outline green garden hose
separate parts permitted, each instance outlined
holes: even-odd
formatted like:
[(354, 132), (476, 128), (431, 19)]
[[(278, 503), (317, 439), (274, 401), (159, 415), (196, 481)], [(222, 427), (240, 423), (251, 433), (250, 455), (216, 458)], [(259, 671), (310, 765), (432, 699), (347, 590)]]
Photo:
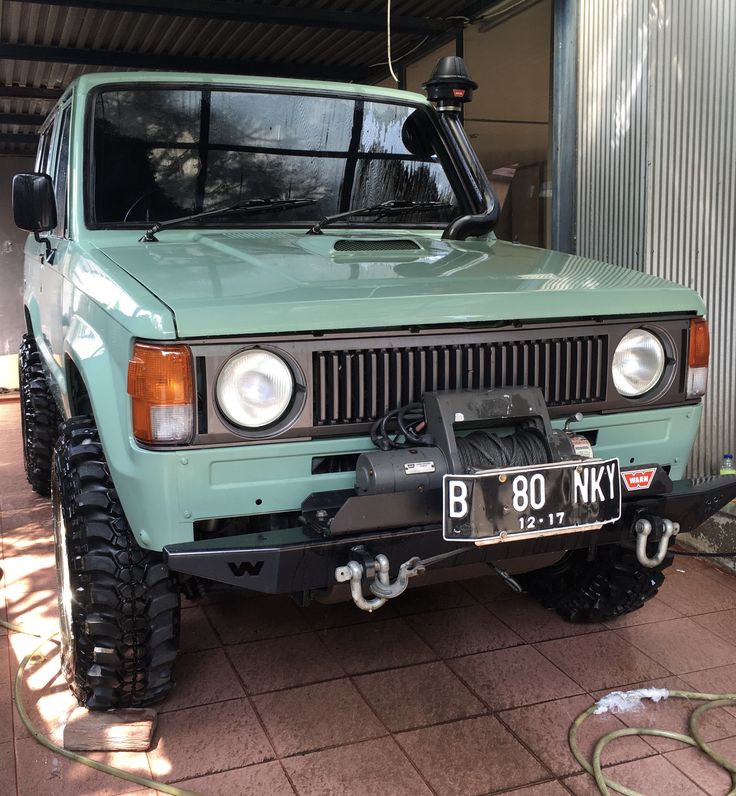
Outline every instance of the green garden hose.
[(713, 694), (673, 690), (666, 693), (668, 698), (678, 698), (705, 702), (691, 713), (689, 720), (690, 735), (679, 733), (674, 731), (642, 727), (624, 728), (610, 732), (599, 739), (594, 748), (591, 760), (586, 759), (580, 750), (577, 741), (577, 733), (582, 724), (593, 714), (599, 711), (600, 702), (591, 706), (576, 718), (570, 728), (568, 735), (569, 746), (575, 758), (585, 771), (592, 775), (602, 796), (611, 796), (612, 789), (624, 796), (644, 796), (643, 794), (605, 777), (602, 771), (601, 759), (604, 748), (611, 742), (621, 737), (630, 736), (655, 736), (679, 741), (699, 749), (715, 763), (730, 773), (733, 785), (726, 796), (736, 796), (736, 765), (724, 757), (705, 741), (700, 732), (700, 720), (706, 712), (721, 707), (736, 706), (736, 694)]
[(14, 684), (14, 698), (17, 711), (24, 725), (33, 738), (54, 753), (102, 772), (136, 784), (175, 796), (199, 796), (196, 792), (183, 789), (155, 781), (149, 778), (127, 772), (119, 768), (102, 763), (80, 754), (65, 749), (55, 744), (40, 732), (32, 723), (22, 702), (22, 685), (24, 672), (31, 661), (37, 660), (41, 649), (57, 635), (57, 631), (47, 636), (43, 636), (28, 630), (15, 624), (0, 620), (0, 626), (10, 631), (35, 637), (41, 640), (34, 650), (24, 657), (16, 672)]

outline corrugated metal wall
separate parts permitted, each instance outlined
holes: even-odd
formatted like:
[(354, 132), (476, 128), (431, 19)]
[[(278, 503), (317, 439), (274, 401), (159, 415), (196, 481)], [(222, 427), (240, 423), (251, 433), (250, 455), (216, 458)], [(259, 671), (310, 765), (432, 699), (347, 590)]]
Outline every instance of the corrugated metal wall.
[(577, 253), (643, 270), (698, 289), (708, 305), (712, 343), (711, 375), (704, 419), (691, 463), (691, 472), (708, 473), (717, 469), (722, 451), (736, 449), (736, 310), (736, 2), (727, 0), (579, 0), (578, 179)]

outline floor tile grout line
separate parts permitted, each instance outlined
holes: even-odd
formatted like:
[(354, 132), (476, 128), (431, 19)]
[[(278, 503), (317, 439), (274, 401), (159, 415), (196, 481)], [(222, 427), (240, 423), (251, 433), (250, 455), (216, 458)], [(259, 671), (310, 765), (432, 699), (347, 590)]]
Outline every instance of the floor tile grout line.
[[(519, 643), (504, 645), (488, 650), (482, 650), (478, 652), (470, 653), (466, 653), (458, 655), (444, 655), (433, 645), (429, 639), (422, 634), (421, 630), (408, 623), (411, 628), (439, 659), (443, 661), (456, 660), (470, 656), (503, 649), (508, 649), (526, 644), (519, 636)], [(485, 606), (480, 606), (484, 608)]]
[[(680, 613), (683, 618), (689, 618), (693, 616), (698, 616), (723, 610), (732, 610), (736, 608), (736, 604), (726, 609), (707, 610), (690, 614), (685, 614), (678, 608), (672, 605), (668, 600), (667, 594), (661, 595), (661, 588), (657, 595), (658, 597), (667, 607)], [(736, 599), (736, 590), (732, 589), (729, 587), (724, 586), (715, 579), (707, 578), (712, 581), (712, 583), (725, 589), (733, 594)]]
[[(533, 759), (541, 765), (543, 769), (549, 772), (551, 776), (554, 776), (549, 768), (511, 729), (507, 727), (506, 723), (500, 718), (500, 710), (496, 710), (492, 709), (487, 700), (482, 697), (461, 674), (450, 667), (451, 670), (464, 686), (479, 700), (481, 704), (485, 705), (489, 715), (495, 718), (502, 726), (506, 728), (517, 741), (531, 754)], [(551, 702), (556, 700), (547, 700)]]
[[(13, 691), (13, 682), (11, 666), (10, 637), (11, 630), (8, 630), (0, 639), (0, 643), (5, 643), (7, 651), (7, 671), (8, 679), (7, 686), (11, 700), (11, 735), (10, 742), (12, 746), (14, 788), (16, 796), (18, 796), (20, 787), (18, 773), (19, 760), (16, 747), (17, 737), (16, 730), (17, 726), (16, 707)], [(4, 576), (0, 580), (0, 599), (3, 609), (4, 616), (7, 622), (8, 616), (8, 601)], [(2, 534), (0, 534), (0, 561), (5, 565), (4, 548)], [(0, 528), (1, 526), (3, 513), (0, 509)]]
[[(682, 768), (675, 763), (669, 759), (668, 755), (675, 751), (684, 751), (681, 749), (679, 750), (672, 750), (669, 752), (665, 752), (661, 755), (668, 763), (674, 767), (697, 787), (701, 792), (705, 793), (705, 791), (700, 787), (700, 783), (691, 776), (688, 771)], [(691, 749), (694, 747), (685, 746), (685, 749)]]
[[(484, 709), (482, 712), (458, 718), (443, 720), (398, 730), (391, 729), (380, 717), (374, 709), (373, 712), (392, 736), (404, 732), (408, 732), (420, 729), (425, 729), (436, 726), (441, 726), (463, 720), (473, 718), (477, 718), (485, 715), (489, 715), (489, 711), (485, 702), (476, 697), (470, 692)], [(456, 677), (464, 685), (456, 673), (446, 664), (444, 660), (428, 661), (412, 665), (417, 667), (438, 664), (443, 664), (450, 674)], [(368, 699), (358, 683), (352, 682), (364, 700), (368, 703)], [(369, 673), (365, 675), (351, 676), (351, 679), (359, 677), (371, 676), (375, 673)], [(392, 668), (384, 671), (394, 671)], [(408, 666), (401, 669), (411, 668)], [(369, 702), (369, 707), (372, 707)]]
[[(340, 668), (341, 674), (337, 676), (320, 679), (315, 681), (284, 686), (281, 688), (271, 689), (256, 692), (252, 691), (238, 671), (228, 652), (228, 647), (241, 646), (245, 645), (222, 645), (222, 649), (231, 667), (234, 671), (246, 694), (253, 697), (287, 691), (296, 688), (325, 683), (340, 679), (346, 678), (348, 675), (341, 663), (337, 660), (334, 661), (335, 665)], [(280, 637), (280, 639), (298, 637), (309, 635), (309, 633), (301, 633), (286, 637)], [(254, 642), (247, 642), (253, 644), (270, 641), (275, 639), (264, 639)], [(312, 632), (318, 642), (322, 643), (316, 632)], [(325, 652), (329, 652), (325, 646)]]
[[(655, 624), (664, 625), (673, 622), (691, 621), (698, 625), (707, 633), (717, 638), (736, 650), (736, 644), (728, 639), (722, 636), (699, 622), (698, 619), (704, 616), (710, 616), (711, 614), (726, 613), (726, 611), (711, 611), (706, 614), (695, 614), (692, 616), (680, 616), (658, 622)], [(626, 630), (632, 630), (638, 627), (643, 627), (643, 625), (633, 625), (629, 627), (611, 628), (615, 632), (620, 632)], [(644, 652), (635, 642), (625, 639), (629, 644), (633, 644), (640, 652)], [(726, 609), (730, 611), (735, 609)], [(736, 663), (735, 659), (732, 663)], [(723, 664), (727, 666), (731, 664)]]
[[(203, 774), (197, 774), (193, 776), (183, 776), (179, 778), (167, 780), (160, 779), (159, 781), (168, 784), (175, 784), (205, 777), (216, 776), (220, 774), (229, 773), (254, 768), (261, 765), (272, 763), (281, 762), (277, 756), (269, 759), (260, 761), (256, 761), (239, 766), (235, 766)], [(294, 793), (298, 795), (298, 790)]]
[[(550, 704), (548, 703), (537, 703), (537, 705), (526, 705), (515, 708), (506, 709), (499, 711), (494, 715), (509, 732), (550, 772), (552, 777), (557, 780), (563, 777), (576, 776), (586, 771), (581, 767), (576, 771), (560, 774), (556, 773), (539, 758), (536, 755), (531, 747), (514, 729), (504, 718), (503, 714), (518, 710), (522, 710), (529, 707), (535, 707), (539, 704)], [(658, 754), (655, 750), (650, 754), (635, 758), (635, 760), (647, 759)], [(558, 701), (558, 699), (570, 699), (585, 695), (580, 694), (569, 697), (564, 697), (553, 700), (551, 702)], [(618, 763), (612, 763), (607, 765), (603, 764), (603, 768), (607, 768)], [(570, 753), (575, 765), (578, 765), (574, 757)], [(621, 761), (624, 762), (634, 762), (632, 761)]]
[(389, 729), (373, 707), (364, 696), (362, 692), (354, 681), (354, 675), (348, 675), (348, 679), (355, 690), (379, 723), (387, 732), (389, 737), (392, 741), (399, 749), (414, 770), (433, 796), (440, 796), (420, 770), (418, 766), (405, 749), (401, 745), (396, 737), (396, 734)]
[[(400, 746), (396, 740), (393, 733), (377, 713), (373, 707), (364, 696), (354, 679), (355, 675), (347, 672), (342, 662), (338, 659), (335, 663), (346, 673), (345, 678), (350, 684), (361, 700), (372, 714), (377, 721), (379, 726), (383, 728), (388, 736), (399, 748), (404, 756), (415, 770), (417, 774), (434, 796), (439, 796), (434, 789), (422, 774), (414, 762), (409, 756)], [(344, 743), (336, 747), (344, 746)], [(408, 623), (403, 623), (409, 627)]]
[(524, 644), (532, 643), (524, 637), (520, 632), (510, 625), (506, 619), (502, 616), (494, 611), (490, 606), (490, 604), (484, 604), (483, 606), (489, 613), (506, 627), (513, 633), (521, 639)]
[(249, 694), (245, 684), (235, 668), (226, 651), (223, 650), (226, 660), (236, 678), (244, 692), (244, 697), (254, 714), (275, 757), (271, 759), (280, 759), (281, 756), (278, 753), (272, 738), (253, 700)]
[(282, 770), (295, 794), (300, 793), (283, 763), (285, 757), (278, 752), (272, 736), (268, 729), (262, 716), (243, 679), (235, 667), (226, 651), (223, 650), (227, 661), (245, 693), (245, 697), (269, 744)]
[[(649, 660), (667, 670), (673, 676), (679, 676), (678, 673), (671, 670), (662, 662), (657, 660), (649, 653), (642, 649), (634, 642), (620, 635), (619, 631), (613, 630), (612, 632), (622, 641), (629, 644), (641, 654), (648, 658)], [(674, 618), (674, 620), (665, 620), (668, 621), (681, 621)]]
[(292, 777), (286, 768), (281, 758), (278, 758), (278, 764), (286, 779), (293, 792), (294, 796), (300, 796), (300, 793)]
[[(11, 688), (12, 705), (11, 710), (12, 740), (14, 760), (14, 775), (16, 796), (20, 793), (19, 765), (18, 744), (26, 740), (32, 739), (32, 735), (20, 736), (21, 726), (18, 722), (17, 710), (12, 692), (12, 677), (8, 684)], [(3, 577), (0, 587), (3, 591), (5, 614), (9, 605), (5, 580)], [(154, 778), (148, 754), (144, 753), (150, 779)], [(5, 562), (4, 552), (5, 552), (4, 538), (0, 538), (0, 549), (2, 553), (1, 560)], [(8, 647), (8, 668), (10, 673), (10, 633), (6, 635)], [(18, 615), (18, 622), (22, 627), (25, 613)], [(0, 512), (1, 517), (6, 512)], [(47, 501), (44, 501), (42, 505), (46, 505)], [(51, 570), (48, 566), (43, 568)], [(20, 595), (25, 596), (26, 592)]]
[[(540, 654), (554, 666), (559, 669), (559, 670), (587, 692), (589, 691), (588, 686), (584, 685), (577, 680), (572, 675), (567, 673), (541, 650), (536, 648), (540, 645), (548, 642), (539, 642), (532, 645), (536, 650)], [(655, 664), (665, 669), (669, 673), (666, 675), (661, 675), (662, 677), (671, 676), (676, 676), (676, 674), (668, 670), (664, 665), (653, 659), (648, 655), (637, 648), (632, 643), (631, 646), (646, 657)], [(588, 637), (595, 635), (598, 633), (613, 633), (617, 635), (615, 631), (607, 629), (601, 631), (597, 631), (594, 633), (587, 634)], [(619, 637), (624, 643), (629, 643), (627, 640)], [(642, 681), (633, 681), (637, 683)], [(599, 689), (591, 689), (595, 691)]]
[[(526, 641), (524, 638), (521, 645), (517, 644), (499, 648), (500, 649), (509, 649), (523, 645), (532, 647), (536, 649), (533, 644), (540, 644), (546, 641), (563, 640), (571, 637), (567, 636), (564, 636), (559, 639), (555, 638), (545, 639), (535, 642)], [(496, 615), (490, 607), (488, 601), (484, 602), (478, 599), (475, 595), (471, 594), (471, 596), (476, 602), (476, 603), (481, 605), (505, 625), (506, 624), (501, 616)], [(418, 616), (427, 615), (433, 613), (436, 609), (430, 609), (430, 610), (417, 613), (405, 614), (401, 614), (396, 618), (401, 618), (408, 622), (406, 624), (411, 624), (407, 621), (410, 616)], [(718, 613), (722, 611), (732, 610), (734, 609), (721, 609), (718, 611), (707, 611), (700, 614), (694, 614), (684, 615), (688, 618), (691, 618), (695, 621), (697, 621), (697, 617), (707, 615), (713, 613)], [(224, 644), (221, 640), (218, 648), (223, 650), (231, 666), (233, 665), (228, 653), (228, 648), (235, 646), (234, 644)], [(712, 579), (715, 584), (723, 586), (724, 584), (718, 581), (716, 577), (711, 575), (710, 571), (700, 570), (697, 571), (703, 571), (704, 576)], [(211, 626), (214, 632), (215, 638), (220, 639), (219, 634), (213, 626), (209, 615), (207, 611), (204, 611), (207, 623)], [(446, 666), (448, 665), (447, 660), (454, 660), (459, 658), (468, 657), (464, 655), (460, 656), (456, 656), (453, 658), (446, 659), (442, 656), (438, 654), (438, 659), (443, 662)], [(272, 637), (275, 638), (286, 638), (295, 636), (303, 634), (296, 633), (292, 633), (284, 636)], [(694, 670), (693, 674), (697, 672), (704, 671), (708, 671), (711, 669), (722, 668), (720, 667), (709, 667), (706, 669), (702, 669)], [(251, 643), (257, 643), (262, 640), (265, 641), (271, 639), (257, 639), (251, 642), (237, 642), (246, 644)], [(680, 677), (687, 676), (688, 673), (679, 674), (673, 673), (669, 676), (676, 677)], [(282, 770), (284, 770), (283, 761), (284, 758), (278, 757), (277, 759), (281, 766)], [(639, 649), (635, 644), (631, 642), (626, 639), (622, 639), (628, 643), (633, 647)], [(615, 632), (621, 630), (621, 628), (613, 628), (609, 627), (605, 629), (607, 629)], [(319, 628), (312, 626), (310, 622), (311, 630), (319, 633)], [(348, 675), (347, 678), (352, 682), (357, 675)], [(296, 789), (287, 774), (287, 779), (289, 779), (290, 784), (293, 789), (298, 793), (297, 789)], [(709, 628), (705, 628), (715, 636), (722, 638), (719, 634), (709, 630)], [(250, 696), (248, 689), (244, 688), (245, 693), (250, 702)], [(638, 650), (646, 657), (652, 657), (647, 653), (642, 650)], [(491, 712), (490, 715), (494, 715), (500, 719), (500, 717), (498, 714), (502, 711), (498, 711), (495, 713)], [(352, 625), (349, 622), (348, 625), (337, 625), (334, 629), (341, 627), (348, 626), (348, 627)], [(666, 758), (666, 753), (660, 753), (655, 750), (655, 754), (658, 754)], [(634, 626), (643, 626), (649, 624), (648, 622), (644, 622)], [(13, 747), (15, 752), (15, 746), (18, 741), (19, 740), (14, 738), (13, 741), (14, 746)], [(664, 601), (663, 601), (665, 605), (667, 605), (679, 614), (678, 610), (673, 608)], [(561, 783), (563, 788), (567, 791), (569, 790), (565, 784)], [(561, 781), (553, 775), (552, 781)], [(528, 786), (521, 786), (514, 790), (520, 790)], [(559, 667), (552, 661), (549, 662), (558, 669)], [(432, 649), (432, 645), (425, 641), (425, 642), (430, 649)], [(484, 699), (480, 699), (481, 704), (486, 704)], [(542, 703), (532, 703), (535, 704), (542, 704), (548, 701), (554, 701), (552, 700), (546, 700)], [(508, 728), (512, 735), (516, 737), (512, 730)], [(512, 632), (517, 633), (513, 628), (509, 628)], [(16, 779), (16, 792), (18, 788), (18, 784)], [(455, 675), (459, 677), (460, 676), (451, 669)], [(393, 737), (393, 733), (389, 733), (389, 737)], [(348, 746), (353, 744), (344, 744), (341, 746)], [(589, 635), (586, 633), (582, 633), (578, 635)], [(569, 678), (575, 683), (575, 678)], [(471, 655), (478, 654), (483, 654), (481, 653), (471, 653)], [(371, 674), (374, 672), (367, 672), (364, 674)], [(491, 793), (496, 793), (499, 791), (495, 790)], [(420, 633), (417, 634), (424, 640)], [(506, 726), (502, 720), (501, 721), (502, 725)], [(279, 690), (289, 690), (287, 686), (287, 688)], [(0, 547), (2, 544), (2, 540), (0, 540)], [(0, 548), (0, 550), (5, 550), (5, 548)], [(728, 639), (724, 639), (724, 641), (728, 642)], [(410, 664), (407, 666), (415, 665), (417, 664)], [(362, 692), (358, 689), (361, 695), (362, 697)], [(357, 684), (353, 683), (356, 687), (357, 689)], [(258, 714), (256, 710), (256, 715), (258, 718)], [(380, 671), (388, 671), (386, 670), (377, 670)], [(473, 693), (472, 689), (468, 690)], [(257, 765), (256, 763), (249, 765)], [(393, 668), (398, 668), (400, 667), (390, 667)], [(363, 742), (355, 742), (358, 743), (365, 743)], [(333, 748), (340, 748), (339, 746)], [(321, 681), (324, 682), (330, 682), (328, 681)], [(272, 692), (265, 692), (268, 693), (274, 693)], [(244, 767), (237, 767), (240, 768), (246, 768)], [(232, 769), (225, 769), (228, 770), (234, 770)], [(399, 668), (405, 668), (404, 666)], [(666, 669), (668, 667), (662, 667)], [(451, 723), (450, 721), (445, 723)], [(433, 724), (428, 726), (434, 726)], [(401, 748), (400, 744), (399, 746), (400, 750)], [(511, 710), (512, 708), (506, 709)], [(266, 732), (265, 729), (264, 727), (264, 732)], [(615, 633), (618, 635), (620, 633)], [(268, 734), (266, 736), (268, 739)], [(462, 678), (459, 679), (462, 681)], [(659, 663), (658, 661), (655, 662)], [(236, 674), (237, 677), (237, 671)]]

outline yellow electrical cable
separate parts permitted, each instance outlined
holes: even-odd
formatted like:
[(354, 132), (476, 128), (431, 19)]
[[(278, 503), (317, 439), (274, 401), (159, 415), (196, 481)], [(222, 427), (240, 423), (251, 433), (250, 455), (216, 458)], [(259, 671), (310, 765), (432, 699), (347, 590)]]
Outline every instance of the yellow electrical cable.
[(21, 662), (16, 672), (14, 684), (14, 697), (17, 711), (25, 727), (35, 740), (55, 753), (99, 771), (142, 786), (175, 796), (199, 796), (196, 792), (183, 789), (155, 781), (149, 778), (127, 772), (119, 768), (102, 763), (80, 754), (65, 749), (55, 744), (41, 733), (32, 723), (23, 705), (21, 688), (26, 667), (39, 653), (41, 649), (57, 635), (57, 631), (45, 637), (12, 623), (0, 619), (0, 626), (14, 632), (31, 636), (41, 639), (40, 643)]
[(610, 732), (599, 739), (594, 748), (591, 760), (587, 759), (582, 753), (577, 742), (577, 732), (584, 722), (595, 712), (597, 705), (592, 705), (575, 719), (568, 732), (568, 742), (573, 755), (586, 772), (593, 776), (601, 796), (611, 796), (611, 789), (625, 796), (645, 796), (643, 794), (605, 777), (602, 770), (602, 753), (607, 744), (621, 737), (630, 736), (654, 736), (676, 740), (698, 748), (713, 761), (731, 774), (732, 787), (726, 796), (736, 796), (736, 765), (712, 748), (703, 738), (700, 732), (700, 720), (707, 711), (726, 706), (736, 706), (736, 694), (714, 694), (674, 690), (669, 692), (668, 698), (678, 698), (705, 702), (691, 713), (689, 723), (690, 735), (662, 729), (642, 727), (624, 728)]

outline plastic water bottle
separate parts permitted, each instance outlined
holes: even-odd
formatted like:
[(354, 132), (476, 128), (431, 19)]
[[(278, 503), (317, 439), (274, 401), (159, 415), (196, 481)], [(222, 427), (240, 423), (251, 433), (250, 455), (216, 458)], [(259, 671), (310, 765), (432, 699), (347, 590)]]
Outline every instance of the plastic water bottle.
[(720, 470), (720, 475), (736, 475), (736, 469), (734, 469), (734, 461), (733, 454), (729, 453), (724, 453), (722, 462)]

